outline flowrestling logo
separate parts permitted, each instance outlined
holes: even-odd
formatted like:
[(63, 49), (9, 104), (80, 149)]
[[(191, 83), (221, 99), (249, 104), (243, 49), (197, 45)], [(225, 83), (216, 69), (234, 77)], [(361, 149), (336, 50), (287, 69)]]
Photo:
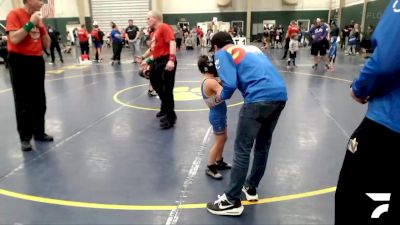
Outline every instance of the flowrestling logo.
[(400, 8), (398, 8), (397, 4), (398, 6), (398, 1), (400, 0), (396, 0), (393, 5), (393, 11), (396, 13), (400, 13)]
[(376, 219), (380, 218), (381, 215), (389, 211), (389, 203), (391, 194), (389, 193), (366, 193), (366, 195), (374, 201), (377, 202), (384, 202), (388, 204), (383, 204), (378, 206), (372, 213), (371, 217), (372, 219)]

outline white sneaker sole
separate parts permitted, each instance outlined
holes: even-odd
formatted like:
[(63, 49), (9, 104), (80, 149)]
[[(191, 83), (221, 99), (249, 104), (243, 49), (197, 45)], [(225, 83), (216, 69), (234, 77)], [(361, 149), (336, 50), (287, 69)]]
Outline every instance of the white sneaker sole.
[(259, 200), (258, 194), (254, 195), (250, 195), (244, 190), (246, 189), (242, 189), (242, 191), (245, 195), (246, 196), (246, 200), (251, 202), (255, 202)]
[(226, 216), (239, 216), (243, 213), (244, 207), (245, 206), (240, 206), (240, 207), (227, 210), (221, 211), (217, 211), (211, 210), (207, 208), (207, 210), (211, 213), (215, 215)]

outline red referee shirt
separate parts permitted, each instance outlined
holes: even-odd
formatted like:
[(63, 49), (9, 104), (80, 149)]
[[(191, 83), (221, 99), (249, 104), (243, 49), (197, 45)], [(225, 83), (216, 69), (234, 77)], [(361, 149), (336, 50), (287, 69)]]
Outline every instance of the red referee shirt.
[(156, 59), (162, 56), (169, 56), (170, 52), (170, 41), (175, 40), (175, 36), (173, 31), (171, 27), (167, 24), (163, 23), (155, 30), (152, 40), (153, 44), (152, 45), (151, 52), (154, 59)]
[[(29, 33), (25, 38), (25, 39), (18, 44), (17, 45), (13, 44), (10, 40), (10, 35), (8, 35), (8, 39), (7, 46), (8, 52), (31, 56), (43, 56), (42, 36), (40, 33), (39, 28), (35, 27)], [(22, 28), (25, 24), (29, 22), (31, 16), (23, 8), (19, 8), (13, 10), (8, 14), (6, 22), (6, 31), (8, 32), (12, 31), (16, 31)]]

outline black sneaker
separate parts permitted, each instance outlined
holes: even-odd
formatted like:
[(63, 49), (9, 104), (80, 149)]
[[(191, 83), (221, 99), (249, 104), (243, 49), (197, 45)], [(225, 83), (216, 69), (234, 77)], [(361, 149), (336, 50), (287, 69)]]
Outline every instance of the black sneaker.
[(215, 163), (217, 167), (217, 170), (228, 170), (232, 168), (232, 165), (223, 161), (223, 157), (222, 159), (218, 161)]
[(166, 113), (162, 111), (161, 111), (157, 113), (156, 116), (158, 118), (162, 117), (166, 115)]
[(236, 201), (235, 203), (230, 202), (227, 198), (225, 194), (221, 195), (223, 196), (218, 196), (218, 200), (214, 201), (216, 202), (211, 202), (207, 204), (207, 210), (211, 213), (215, 215), (232, 216), (240, 216), (245, 208), (242, 206), (240, 201)]
[(160, 128), (163, 129), (169, 129), (173, 127), (174, 125), (175, 124), (166, 119), (163, 120), (161, 120), (160, 123)]
[(247, 200), (250, 201), (258, 201), (258, 196), (257, 192), (255, 188), (243, 186), (242, 189), (242, 191), (245, 195)]
[(314, 64), (312, 67), (312, 69), (316, 70), (318, 68), (318, 64)]
[(221, 174), (217, 171), (216, 165), (209, 165), (211, 166), (207, 166), (207, 168), (205, 172), (206, 172), (206, 176), (207, 175), (213, 178), (213, 179), (220, 180), (223, 178)]
[(43, 133), (45, 134), (39, 135), (35, 135), (34, 138), (36, 141), (47, 142), (53, 142), (54, 140), (53, 136), (50, 136), (50, 135)]
[(148, 90), (148, 96), (151, 97), (156, 97), (157, 96), (157, 92), (156, 94), (155, 90), (150, 91), (152, 90)]
[(325, 67), (328, 71), (330, 68), (329, 64), (326, 64)]
[(31, 141), (22, 141), (21, 144), (21, 150), (26, 152), (27, 151), (32, 151), (33, 149), (32, 150), (32, 146), (30, 142)]

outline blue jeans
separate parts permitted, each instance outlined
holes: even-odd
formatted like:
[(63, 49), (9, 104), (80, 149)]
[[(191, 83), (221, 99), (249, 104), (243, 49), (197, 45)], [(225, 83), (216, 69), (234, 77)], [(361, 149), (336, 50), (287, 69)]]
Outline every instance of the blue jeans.
[[(257, 188), (264, 174), (266, 167), (273, 132), (277, 123), (282, 110), (284, 109), (286, 102), (282, 101), (283, 102), (262, 102), (245, 104), (241, 109), (240, 114), (235, 142), (233, 165), (231, 172), (231, 178), (229, 186), (225, 193), (230, 201), (240, 201), (241, 191), (243, 185), (255, 188)], [(250, 158), (250, 154), (254, 144), (254, 159), (250, 176), (246, 179), (249, 167)]]

